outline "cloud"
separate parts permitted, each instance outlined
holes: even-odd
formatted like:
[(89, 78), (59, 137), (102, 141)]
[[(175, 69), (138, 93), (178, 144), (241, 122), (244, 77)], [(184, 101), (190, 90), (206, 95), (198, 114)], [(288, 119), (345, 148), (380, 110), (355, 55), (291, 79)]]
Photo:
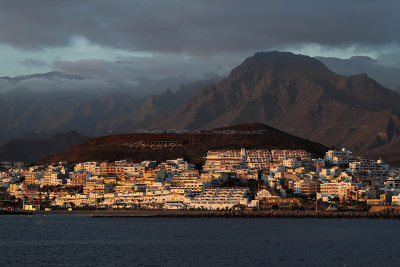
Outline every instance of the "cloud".
[(378, 55), (377, 60), (378, 62), (384, 66), (393, 67), (400, 69), (400, 54), (398, 49), (394, 49), (388, 52), (384, 52)]
[(176, 89), (179, 85), (190, 83), (195, 81), (225, 76), (229, 72), (230, 68), (240, 63), (241, 59), (231, 57), (219, 56), (203, 58), (203, 57), (184, 56), (175, 54), (159, 54), (159, 55), (136, 57), (123, 57), (117, 58), (113, 61), (95, 59), (91, 59), (74, 61), (55, 61), (53, 67), (58, 70), (69, 73), (77, 73), (97, 79), (116, 81), (121, 84), (128, 85), (134, 82), (137, 87), (150, 93), (168, 88)]
[(68, 46), (75, 36), (81, 36), (89, 41), (106, 47), (134, 51), (144, 51), (158, 53), (182, 53), (201, 56), (226, 52), (243, 52), (275, 48), (280, 45), (314, 43), (326, 46), (376, 46), (400, 43), (400, 3), (394, 0), (380, 1), (342, 0), (332, 1), (310, 0), (301, 1), (291, 0), (284, 1), (278, 0), (265, 1), (259, 0), (249, 1), (213, 1), (177, 0), (173, 1), (155, 0), (151, 1), (101, 0), (78, 1), (72, 0), (57, 1), (49, 0), (35, 1), (22, 0), (18, 1), (3, 1), (0, 11), (0, 23), (8, 27), (0, 27), (0, 42), (26, 49), (43, 49), (47, 47)]
[[(65, 0), (61, 1), (47, 0), (36, 1), (28, 0), (2, 1), (0, 12), (0, 23), (8, 27), (0, 27), (0, 44), (24, 51), (24, 57), (18, 59), (19, 68), (31, 73), (54, 69), (70, 73), (76, 73), (91, 77), (92, 81), (85, 81), (81, 84), (97, 81), (107, 86), (116, 85), (147, 93), (214, 76), (226, 76), (230, 70), (256, 51), (277, 50), (308, 51), (308, 55), (329, 55), (329, 51), (344, 51), (370, 55), (386, 66), (398, 66), (400, 58), (400, 3), (396, 0), (377, 1), (367, 0), (300, 0), (254, 0), (250, 1), (234, 0), (175, 0), (171, 1), (159, 0), (144, 1), (134, 0), (89, 0), (85, 1)], [(60, 84), (50, 85), (47, 81), (40, 86), (60, 88)], [(39, 82), (34, 87), (39, 87)]]
[(57, 72), (51, 72), (49, 73), (32, 75), (15, 77), (16, 78), (0, 78), (0, 93), (4, 93), (21, 91), (29, 91), (39, 93), (43, 92), (43, 93), (51, 91), (54, 92), (89, 92), (87, 91), (102, 93), (112, 90), (121, 90), (121, 88), (118, 84), (101, 80), (86, 78), (79, 76), (69, 75)]
[[(234, 65), (240, 63), (233, 59), (228, 60), (224, 57), (210, 57), (206, 59), (199, 57), (182, 56), (170, 54), (161, 54), (150, 56), (143, 56), (119, 57), (112, 61), (100, 59), (90, 59), (71, 61), (55, 60), (49, 67), (58, 71), (39, 74), (19, 76), (12, 78), (0, 78), (0, 93), (25, 90), (36, 92), (60, 91), (79, 92), (87, 91), (96, 92), (124, 91), (137, 96), (142, 96), (163, 91), (168, 88), (173, 90), (177, 88), (181, 85), (201, 80), (207, 80), (225, 75), (230, 69), (225, 66)], [(26, 60), (25, 62), (29, 64), (40, 65), (41, 62)]]
[(46, 62), (42, 60), (34, 59), (26, 59), (21, 63), (24, 65), (28, 67), (37, 67), (41, 68), (42, 67), (46, 67), (50, 65)]

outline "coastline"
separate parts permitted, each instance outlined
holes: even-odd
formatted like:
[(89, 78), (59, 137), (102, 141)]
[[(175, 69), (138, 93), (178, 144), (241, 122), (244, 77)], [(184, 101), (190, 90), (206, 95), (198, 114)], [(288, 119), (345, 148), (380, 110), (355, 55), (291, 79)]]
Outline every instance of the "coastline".
[(0, 213), (0, 215), (34, 215), (34, 213), (29, 211), (11, 211), (1, 210)]
[(347, 211), (320, 211), (316, 213), (315, 211), (290, 211), (282, 210), (278, 211), (274, 210), (256, 211), (220, 211), (198, 210), (76, 210), (70, 211), (64, 210), (42, 211), (36, 211), (29, 214), (44, 215), (82, 215), (94, 218), (178, 218), (258, 218), (303, 218), (346, 219), (400, 219), (400, 212), (389, 209), (377, 212), (371, 212), (363, 211), (359, 212)]

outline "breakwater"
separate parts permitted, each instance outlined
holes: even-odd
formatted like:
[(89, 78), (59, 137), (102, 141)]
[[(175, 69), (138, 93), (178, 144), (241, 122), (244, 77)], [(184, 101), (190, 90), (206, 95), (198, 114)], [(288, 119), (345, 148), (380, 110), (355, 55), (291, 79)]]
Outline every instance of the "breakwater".
[(132, 217), (132, 218), (139, 217), (158, 217), (163, 218), (167, 217), (182, 218), (210, 218), (214, 217), (219, 218), (312, 218), (353, 219), (400, 219), (400, 213), (392, 210), (386, 210), (378, 212), (356, 211), (358, 212), (350, 211), (337, 211), (333, 212), (323, 211), (318, 212), (312, 211), (289, 211), (281, 210), (277, 211), (273, 210), (259, 211), (209, 211), (187, 210), (183, 211), (179, 210), (174, 211), (168, 210), (136, 210), (129, 212), (115, 212), (109, 213), (107, 212), (94, 214), (90, 214), (90, 217), (96, 218), (97, 217), (110, 217), (114, 218), (119, 217), (123, 218)]
[(1, 210), (0, 213), (0, 215), (33, 215), (33, 213), (32, 212), (24, 211), (13, 211)]

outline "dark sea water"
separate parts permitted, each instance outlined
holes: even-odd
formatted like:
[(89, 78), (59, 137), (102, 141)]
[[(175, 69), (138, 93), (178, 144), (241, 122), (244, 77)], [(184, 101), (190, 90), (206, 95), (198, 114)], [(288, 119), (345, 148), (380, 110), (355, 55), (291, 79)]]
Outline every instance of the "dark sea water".
[(194, 266), (244, 266), (261, 265), (276, 266), (380, 266), (385, 265), (400, 266), (400, 221), (394, 220), (322, 219), (289, 219), (203, 218), (93, 218), (77, 215), (36, 215), (34, 216), (0, 216), (0, 266), (55, 266), (59, 265), (78, 266), (120, 266), (124, 265), (167, 266), (177, 265)]

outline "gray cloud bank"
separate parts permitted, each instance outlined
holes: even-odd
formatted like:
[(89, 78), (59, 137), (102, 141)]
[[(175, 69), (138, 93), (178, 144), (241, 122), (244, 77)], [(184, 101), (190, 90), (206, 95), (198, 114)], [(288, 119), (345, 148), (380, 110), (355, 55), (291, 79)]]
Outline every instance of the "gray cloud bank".
[(40, 49), (44, 47), (67, 46), (74, 36), (81, 36), (94, 43), (108, 47), (134, 51), (142, 51), (166, 53), (183, 53), (203, 55), (225, 52), (238, 52), (261, 50), (284, 45), (314, 43), (326, 46), (340, 46), (357, 45), (365, 47), (400, 43), (400, 3), (396, 0), (375, 1), (369, 0), (341, 0), (331, 1), (311, 0), (299, 1), (293, 0), (249, 1), (207, 0), (203, 1), (187, 0), (166, 1), (162, 0), (140, 1), (110, 0), (89, 0), (85, 1), (67, 0), (60, 1), (48, 0), (35, 1), (27, 0), (18, 1), (1, 1), (0, 23), (8, 27), (0, 27), (0, 42), (27, 49)]
[(60, 71), (55, 71), (41, 74), (37, 74), (13, 77), (0, 77), (0, 94), (27, 91), (38, 93), (54, 92), (71, 93), (81, 93), (86, 92), (90, 93), (101, 94), (118, 91), (139, 97), (162, 92), (168, 88), (174, 90), (183, 85), (202, 80), (217, 80), (219, 76), (215, 76), (219, 69), (213, 69), (216, 71), (210, 74), (198, 72), (198, 68), (205, 68), (204, 62), (192, 63), (179, 60), (159, 60), (152, 58), (132, 58), (121, 59), (117, 61), (109, 61), (96, 59), (92, 59), (75, 61), (57, 61), (53, 63), (52, 67)]
[(346, 72), (346, 64), (342, 64), (336, 71), (343, 74), (352, 74), (358, 70), (369, 73), (378, 71), (378, 66), (386, 66), (385, 71), (391, 70), (390, 74), (377, 76), (378, 81), (385, 79), (389, 81), (400, 67), (400, 56), (396, 49), (400, 47), (400, 3), (396, 0), (377, 1), (367, 0), (338, 0), (334, 1), (308, 0), (301, 1), (293, 0), (254, 0), (250, 1), (234, 0), (206, 0), (202, 1), (188, 0), (167, 1), (163, 0), (136, 1), (116, 0), (88, 0), (84, 1), (68, 0), (59, 1), (49, 0), (34, 1), (30, 0), (8, 1), (1, 1), (0, 15), (0, 42), (29, 51), (39, 51), (51, 47), (69, 47), (77, 36), (110, 50), (117, 49), (139, 53), (144, 52), (147, 56), (136, 56), (111, 59), (100, 59), (88, 52), (87, 59), (73, 61), (64, 56), (62, 60), (52, 62), (36, 59), (25, 59), (21, 64), (34, 68), (47, 67), (63, 72), (80, 74), (91, 79), (78, 80), (61, 77), (50, 79), (43, 77), (34, 77), (27, 81), (12, 83), (6, 79), (0, 80), (0, 91), (9, 91), (17, 88), (30, 88), (39, 91), (54, 89), (62, 90), (94, 88), (98, 90), (130, 89), (139, 94), (149, 93), (216, 76), (225, 76), (246, 57), (251, 55), (256, 51), (264, 51), (274, 49), (301, 48), (308, 44), (315, 44), (327, 49), (333, 48), (337, 49), (353, 47), (357, 51), (377, 51), (379, 63), (370, 68), (357, 66)]
[(62, 73), (60, 72), (50, 72), (50, 73), (21, 76), (12, 78), (6, 77), (0, 78), (0, 93), (6, 93), (16, 91), (24, 91), (28, 90), (36, 93), (42, 92), (44, 93), (50, 91), (66, 91), (75, 92), (92, 90), (93, 91), (101, 92), (118, 89), (118, 85), (113, 83), (81, 76)]

